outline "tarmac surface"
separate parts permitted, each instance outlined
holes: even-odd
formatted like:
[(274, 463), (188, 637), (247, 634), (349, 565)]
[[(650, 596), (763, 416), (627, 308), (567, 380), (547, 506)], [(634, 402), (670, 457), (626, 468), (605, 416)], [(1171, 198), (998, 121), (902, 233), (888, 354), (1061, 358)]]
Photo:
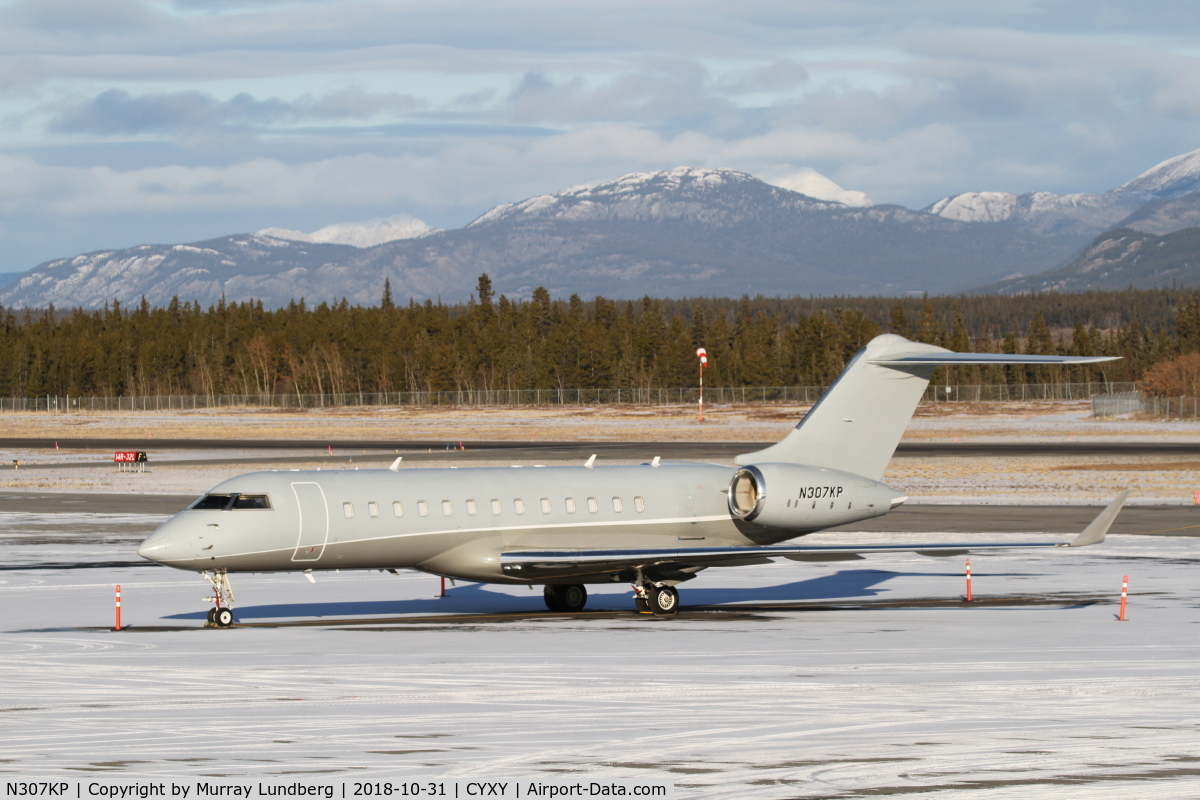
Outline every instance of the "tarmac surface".
[[(435, 459), (488, 460), (504, 459), (523, 460), (538, 458), (549, 460), (587, 459), (593, 453), (601, 457), (626, 460), (658, 456), (664, 459), (726, 460), (770, 446), (770, 442), (553, 442), (461, 441), (462, 449), (458, 449), (459, 441), (371, 440), (138, 439), (80, 439), (0, 438), (0, 449), (54, 449), (56, 444), (61, 448), (150, 452), (166, 450), (240, 450), (303, 451), (307, 454), (249, 459), (277, 463), (313, 459), (312, 453), (332, 447), (334, 451), (376, 451), (356, 458), (390, 462), (398, 454), (415, 461)], [(1132, 442), (900, 443), (894, 457), (1136, 456), (1200, 456), (1199, 442)], [(160, 462), (180, 465), (234, 463), (248, 459)], [(53, 468), (55, 464), (30, 465), (25, 468)], [(96, 466), (112, 466), (107, 460)]]

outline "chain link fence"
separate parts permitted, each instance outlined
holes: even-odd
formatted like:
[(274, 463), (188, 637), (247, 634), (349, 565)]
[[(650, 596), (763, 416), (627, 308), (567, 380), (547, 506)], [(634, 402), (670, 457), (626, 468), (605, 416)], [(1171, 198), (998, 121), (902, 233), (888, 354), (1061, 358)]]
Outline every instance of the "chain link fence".
[(1092, 398), (1092, 412), (1095, 417), (1123, 415), (1139, 415), (1167, 419), (1200, 419), (1200, 398), (1190, 397), (1161, 398), (1153, 397), (1144, 397), (1139, 391), (1099, 394)]
[[(547, 389), (521, 390), (461, 390), (414, 392), (369, 392), (326, 394), (217, 394), (126, 396), (121, 397), (67, 396), (0, 398), (0, 412), (31, 411), (58, 413), (112, 411), (169, 411), (240, 407), (307, 409), (361, 407), (459, 406), (666, 405), (697, 404), (700, 390), (692, 388)], [(1088, 400), (1096, 394), (1135, 390), (1133, 383), (1051, 383), (1043, 384), (930, 386), (925, 393), (925, 402), (1014, 402), (1059, 400)], [(705, 404), (783, 403), (810, 404), (818, 399), (827, 386), (795, 387), (705, 387)]]

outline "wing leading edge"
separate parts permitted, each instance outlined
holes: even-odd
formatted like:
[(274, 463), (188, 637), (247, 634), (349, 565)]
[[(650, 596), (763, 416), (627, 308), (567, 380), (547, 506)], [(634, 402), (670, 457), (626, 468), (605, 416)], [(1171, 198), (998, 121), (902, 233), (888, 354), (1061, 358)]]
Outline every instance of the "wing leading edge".
[(553, 570), (589, 568), (597, 573), (621, 569), (661, 567), (667, 565), (712, 566), (781, 557), (793, 560), (849, 560), (861, 554), (885, 552), (917, 552), (924, 555), (956, 555), (976, 550), (1087, 546), (1103, 542), (1106, 534), (1129, 495), (1128, 489), (1118, 495), (1093, 521), (1083, 532), (1069, 542), (924, 544), (807, 547), (795, 546), (663, 548), (594, 550), (511, 550), (501, 554), (502, 567), (505, 573), (516, 576), (536, 573), (540, 570)]

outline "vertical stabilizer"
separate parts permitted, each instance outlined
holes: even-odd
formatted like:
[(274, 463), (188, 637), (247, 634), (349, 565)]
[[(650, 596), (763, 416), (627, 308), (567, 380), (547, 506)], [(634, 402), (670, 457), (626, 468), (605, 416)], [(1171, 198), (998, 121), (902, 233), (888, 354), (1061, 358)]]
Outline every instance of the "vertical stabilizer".
[(886, 334), (875, 338), (856, 354), (842, 373), (796, 427), (781, 441), (763, 450), (738, 456), (735, 463), (744, 464), (771, 462), (800, 463), (841, 470), (879, 481), (937, 365), (918, 364), (901, 368), (870, 363), (876, 360), (919, 354), (941, 354), (951, 352), (939, 347), (912, 342), (898, 335)]
[(937, 346), (912, 342), (893, 333), (876, 337), (854, 356), (841, 375), (786, 438), (766, 449), (737, 456), (738, 465), (772, 462), (805, 464), (845, 471), (879, 481), (896, 448), (936, 368), (943, 365), (1056, 364), (1087, 364), (1116, 360), (1112, 357), (1097, 357), (956, 353)]

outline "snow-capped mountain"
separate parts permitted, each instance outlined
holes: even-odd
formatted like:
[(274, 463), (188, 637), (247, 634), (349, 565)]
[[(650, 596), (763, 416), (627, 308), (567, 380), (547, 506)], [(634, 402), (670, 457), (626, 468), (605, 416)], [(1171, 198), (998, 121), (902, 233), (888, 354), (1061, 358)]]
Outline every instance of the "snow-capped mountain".
[(1003, 192), (970, 192), (944, 198), (923, 209), (929, 213), (964, 222), (1006, 224), (1033, 232), (1048, 234), (1063, 233), (1091, 236), (1108, 229), (1154, 197), (1144, 192), (1114, 192), (1061, 195), (1048, 192), (1035, 192), (1019, 195)]
[(152, 305), (167, 305), (173, 297), (210, 304), (225, 296), (232, 299), (314, 296), (331, 294), (309, 281), (323, 265), (343, 259), (358, 249), (345, 245), (291, 242), (267, 236), (237, 235), (186, 245), (143, 245), (118, 251), (99, 251), (44, 263), (25, 273), (0, 294), (0, 304), (15, 306), (44, 306), (97, 308), (114, 299), (127, 304), (145, 296)]
[(1138, 192), (1150, 194), (1160, 198), (1175, 198), (1200, 191), (1200, 149), (1165, 160), (1113, 191), (1120, 192)]
[(341, 244), (362, 248), (370, 247), (387, 242), (418, 237), (428, 234), (432, 229), (424, 222), (407, 214), (402, 213), (393, 216), (357, 222), (340, 223), (327, 226), (308, 234), (298, 231), (279, 228), (269, 228), (258, 231), (256, 235), (301, 242)]
[[(1160, 199), (1177, 198), (1200, 191), (1200, 149), (1164, 161), (1119, 187), (1106, 192), (1059, 195), (1048, 192), (1035, 192), (1019, 195), (992, 191), (963, 193), (941, 199), (925, 208), (927, 212), (964, 222), (1009, 224), (1038, 233), (1068, 232), (1093, 236), (1116, 226), (1146, 204)], [(1180, 229), (1186, 225), (1163, 222), (1170, 212), (1160, 212), (1158, 222), (1146, 222), (1158, 234)]]
[(897, 206), (856, 207), (810, 197), (732, 170), (683, 168), (638, 174), (495, 207), (465, 227), (358, 249), (349, 245), (290, 241), (274, 235), (240, 235), (183, 246), (149, 246), (96, 253), (42, 264), (0, 293), (0, 305), (101, 307), (107, 300), (168, 302), (173, 295), (207, 304), (224, 295), (230, 301), (257, 298), (274, 307), (304, 296), (310, 303), (346, 297), (352, 302), (377, 303), (385, 280), (390, 279), (396, 298), (466, 300), (481, 272), (489, 272), (497, 291), (521, 298), (541, 284), (559, 295), (573, 293), (621, 298), (694, 295), (888, 294), (957, 291), (1008, 275), (1020, 266), (1047, 269), (1066, 260), (1080, 246), (1074, 242), (969, 224)]
[[(858, 205), (869, 200), (810, 171), (778, 172), (768, 182), (734, 170), (694, 168), (639, 173), (497, 206), (461, 229), (433, 231), (410, 216), (328, 226), (311, 234), (273, 229), (185, 245), (147, 245), (56, 260), (37, 266), (0, 290), (0, 306), (99, 306), (109, 301), (167, 303), (173, 296), (205, 303), (258, 299), (274, 307), (302, 297), (312, 303), (344, 297), (358, 303), (377, 303), (385, 280), (391, 281), (395, 298), (466, 300), (480, 272), (489, 272), (497, 291), (522, 298), (540, 284), (558, 295), (573, 293), (621, 298), (653, 296), (946, 293), (982, 286), (989, 291), (1087, 288), (1100, 273), (1151, 285), (1158, 274), (1189, 280), (1189, 248), (1200, 221), (1200, 194), (1186, 193), (1200, 182), (1200, 150), (1162, 163), (1114, 191), (1092, 194), (972, 192), (946, 197), (920, 212), (893, 205)], [(1159, 271), (1142, 276), (1140, 265), (1153, 262)]]
[(980, 284), (979, 275), (1008, 275), (1019, 265), (1063, 263), (1081, 244), (958, 222), (896, 206), (880, 205), (863, 208), (813, 198), (729, 169), (680, 168), (661, 172), (635, 173), (614, 180), (496, 206), (459, 231), (442, 231), (413, 242), (394, 242), (362, 253), (353, 259), (356, 272), (386, 275), (398, 292), (422, 296), (434, 281), (454, 279), (460, 297), (485, 267), (500, 291), (522, 296), (541, 284), (556, 293), (599, 294), (610, 297), (766, 294), (855, 294), (953, 291)]
[[(682, 167), (666, 171), (633, 173), (601, 184), (572, 187), (553, 194), (534, 197), (518, 203), (506, 203), (493, 208), (469, 224), (468, 228), (520, 221), (553, 220), (572, 222), (675, 220), (686, 219), (717, 225), (734, 224), (762, 210), (746, 197), (747, 190), (759, 194), (766, 183), (745, 173), (733, 170)], [(843, 205), (820, 201), (792, 191), (774, 192), (773, 200), (783, 209), (829, 210)]]

